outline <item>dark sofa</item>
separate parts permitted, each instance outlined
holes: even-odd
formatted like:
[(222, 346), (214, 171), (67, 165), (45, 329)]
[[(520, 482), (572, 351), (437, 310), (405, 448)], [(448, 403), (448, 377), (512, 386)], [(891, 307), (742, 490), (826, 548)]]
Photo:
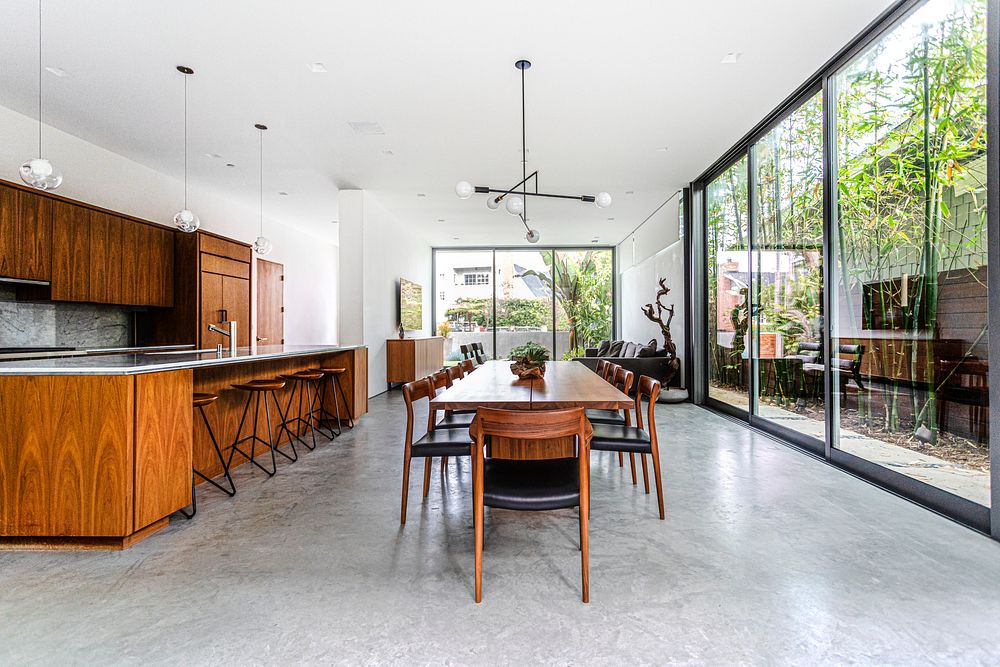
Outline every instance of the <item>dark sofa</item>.
[[(603, 359), (620, 365), (624, 368), (633, 372), (637, 378), (642, 375), (649, 376), (662, 382), (669, 372), (669, 359), (664, 356), (648, 356), (640, 357), (634, 356), (645, 344), (630, 343), (626, 342), (616, 356), (612, 356), (607, 353), (603, 356), (598, 356), (598, 348), (587, 348), (585, 352), (586, 356), (573, 358), (596, 372), (597, 363)], [(669, 385), (679, 387), (684, 378), (679, 365), (677, 370)], [(620, 356), (627, 353), (632, 356)], [(663, 350), (657, 351), (662, 354)], [(664, 385), (664, 390), (668, 389)]]

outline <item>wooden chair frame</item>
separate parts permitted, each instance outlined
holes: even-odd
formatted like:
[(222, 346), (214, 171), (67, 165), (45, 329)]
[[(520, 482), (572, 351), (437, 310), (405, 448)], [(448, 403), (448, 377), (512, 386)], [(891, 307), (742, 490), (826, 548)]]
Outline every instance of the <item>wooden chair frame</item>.
[(473, 497), (475, 544), (475, 602), (480, 603), (482, 599), (483, 544), (484, 528), (484, 451), (487, 437), (502, 437), (523, 440), (545, 440), (563, 437), (576, 437), (580, 480), (579, 514), (582, 585), (582, 602), (589, 603), (589, 521), (590, 487), (589, 439), (587, 432), (587, 422), (583, 407), (561, 410), (526, 411), (479, 408), (477, 415), (472, 456), (473, 466)]

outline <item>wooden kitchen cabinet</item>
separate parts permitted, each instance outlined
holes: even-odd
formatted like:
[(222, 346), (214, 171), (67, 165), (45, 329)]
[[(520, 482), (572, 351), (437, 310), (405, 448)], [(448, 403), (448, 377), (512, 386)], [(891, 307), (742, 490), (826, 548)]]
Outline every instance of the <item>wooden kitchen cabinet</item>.
[(41, 200), (31, 193), (16, 188), (3, 186), (0, 190), (0, 277), (45, 281), (49, 280), (51, 273), (51, 250), (52, 236), (51, 219), (41, 214), (40, 207)]
[(57, 301), (91, 301), (90, 280), (91, 258), (90, 232), (91, 226), (90, 213), (88, 209), (56, 200), (46, 200), (43, 206), (44, 214), (50, 219), (52, 228), (52, 257), (51, 298)]
[(228, 321), (237, 321), (237, 341), (239, 346), (249, 346), (250, 312), (250, 285), (247, 279), (205, 272), (201, 274), (201, 321), (202, 327), (200, 347), (212, 347), (220, 343), (227, 348), (230, 342), (225, 336), (207, 330), (208, 324), (214, 324), (224, 329), (228, 329)]
[[(92, 210), (89, 212), (89, 246), (90, 260), (89, 283), (86, 300), (98, 303), (111, 304), (126, 304), (123, 286), (123, 265), (126, 260), (123, 254), (123, 239), (124, 221), (119, 217)], [(133, 226), (139, 223), (128, 223)]]
[(173, 234), (171, 230), (157, 226), (142, 224), (133, 224), (124, 226), (123, 235), (123, 288), (122, 303), (130, 305), (144, 305), (168, 307), (173, 305), (173, 259), (174, 253)]

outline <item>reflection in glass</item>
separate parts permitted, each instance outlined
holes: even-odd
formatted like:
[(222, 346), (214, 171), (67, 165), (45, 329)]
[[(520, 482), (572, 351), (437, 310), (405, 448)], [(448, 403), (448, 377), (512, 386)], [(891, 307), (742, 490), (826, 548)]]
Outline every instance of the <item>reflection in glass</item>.
[(556, 359), (567, 359), (585, 356), (586, 348), (596, 348), (601, 341), (612, 339), (613, 311), (613, 270), (612, 251), (607, 249), (573, 251), (555, 250), (556, 322)]
[(492, 327), (493, 313), (493, 254), (492, 250), (460, 251), (450, 251), (438, 250), (435, 255), (436, 334), (445, 337), (445, 351), (446, 365), (453, 365), (462, 359), (461, 347), (480, 342), (489, 358), (494, 358)]
[(865, 50), (835, 76), (836, 127), (835, 292), (832, 322), (837, 438), (833, 446), (983, 505), (989, 505), (987, 296), (986, 205), (986, 0), (931, 0)]
[(551, 251), (497, 251), (495, 276), (496, 284), (496, 335), (497, 357), (507, 358), (511, 349), (534, 341), (553, 353), (553, 308), (551, 282)]
[(748, 357), (746, 348), (748, 327), (750, 268), (748, 225), (747, 157), (745, 156), (709, 183), (706, 189), (707, 263), (708, 283), (709, 397), (748, 410)]
[(822, 97), (817, 94), (784, 119), (754, 145), (754, 178), (752, 275), (754, 356), (758, 365), (757, 414), (783, 426), (823, 440), (825, 412), (822, 355), (822, 308), (823, 172)]

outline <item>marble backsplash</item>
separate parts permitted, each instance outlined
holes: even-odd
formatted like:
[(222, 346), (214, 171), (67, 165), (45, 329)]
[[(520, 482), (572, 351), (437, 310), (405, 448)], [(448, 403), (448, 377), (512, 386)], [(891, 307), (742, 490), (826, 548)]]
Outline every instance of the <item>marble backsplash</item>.
[(85, 348), (120, 347), (134, 344), (132, 312), (126, 307), (106, 305), (45, 302), (17, 302), (13, 285), (0, 284), (0, 347), (51, 346), (63, 346)]

